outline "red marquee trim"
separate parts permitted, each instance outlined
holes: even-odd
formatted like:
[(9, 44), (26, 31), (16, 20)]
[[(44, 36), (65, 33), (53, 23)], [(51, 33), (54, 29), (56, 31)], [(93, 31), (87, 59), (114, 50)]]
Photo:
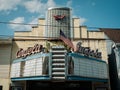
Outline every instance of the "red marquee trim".
[(55, 20), (61, 20), (66, 17), (64, 16), (66, 15), (54, 15), (53, 18), (54, 16)]

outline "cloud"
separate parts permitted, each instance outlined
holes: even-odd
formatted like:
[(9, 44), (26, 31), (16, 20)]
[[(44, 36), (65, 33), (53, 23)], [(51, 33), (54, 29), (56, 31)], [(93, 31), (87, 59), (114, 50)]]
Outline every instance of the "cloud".
[(86, 18), (80, 17), (80, 25), (82, 25), (88, 20)]
[(71, 7), (72, 5), (72, 0), (68, 0), (66, 5), (67, 7)]
[(83, 24), (88, 21), (87, 20), (86, 18), (74, 15), (73, 14), (73, 18), (79, 18), (80, 20), (80, 25), (85, 25)]
[(30, 0), (32, 1), (28, 1), (24, 2), (24, 5), (27, 10), (32, 13), (37, 13), (41, 11), (43, 8), (44, 10), (44, 6), (45, 7), (43, 3), (42, 3), (38, 0)]
[(54, 7), (57, 6), (55, 2), (53, 1), (55, 0), (47, 0), (47, 2), (42, 2), (42, 0), (0, 0), (0, 11), (8, 11), (6, 12), (13, 10), (17, 10), (18, 6), (19, 5), (26, 8), (27, 11), (31, 13), (38, 13), (42, 14), (46, 12), (45, 11), (50, 7)]
[(34, 18), (28, 23), (31, 24), (31, 26), (38, 26), (38, 17)]
[[(15, 31), (26, 31), (31, 30), (31, 26), (29, 25), (25, 25), (15, 24), (11, 24), (8, 26), (11, 26), (9, 27)], [(24, 17), (19, 17), (15, 18), (15, 19), (10, 21), (10, 22), (19, 23), (25, 23), (25, 21)]]
[(0, 0), (0, 11), (6, 11), (13, 10), (17, 10), (17, 5), (19, 5), (22, 0)]
[(55, 2), (53, 1), (55, 0), (48, 0), (46, 7), (47, 6), (46, 8), (54, 7), (57, 6)]
[[(34, 18), (29, 22), (26, 22), (29, 24), (38, 24), (38, 18), (42, 16), (43, 17), (45, 17), (45, 13), (48, 8), (51, 7), (53, 7), (60, 6), (56, 4), (54, 0), (48, 0), (45, 2), (44, 2), (41, 0), (0, 0), (0, 11), (5, 11), (9, 10), (8, 11), (12, 10), (17, 9), (18, 4), (19, 5), (23, 7), (29, 12), (33, 14), (35, 13), (39, 14), (38, 16)], [(13, 24), (8, 25), (11, 26), (9, 27), (15, 31), (24, 31), (31, 30), (31, 26), (29, 25), (23, 25)], [(24, 17), (18, 17), (14, 19), (9, 22), (20, 23), (26, 23), (25, 19)], [(80, 20), (80, 25), (83, 25), (87, 20), (86, 18), (80, 17), (79, 16)], [(68, 0), (66, 4), (66, 6), (71, 7), (72, 3), (72, 0)], [(73, 9), (73, 12), (75, 15), (74, 11)]]
[(46, 9), (50, 7), (55, 7), (56, 6), (56, 2), (55, 4), (54, 0), (48, 0), (47, 3), (44, 3), (39, 0), (30, 0), (32, 1), (28, 1), (24, 2), (24, 6), (29, 12), (34, 13), (38, 13), (42, 14), (46, 12), (44, 11), (48, 10)]
[(93, 7), (94, 6), (97, 4), (94, 2), (91, 3)]

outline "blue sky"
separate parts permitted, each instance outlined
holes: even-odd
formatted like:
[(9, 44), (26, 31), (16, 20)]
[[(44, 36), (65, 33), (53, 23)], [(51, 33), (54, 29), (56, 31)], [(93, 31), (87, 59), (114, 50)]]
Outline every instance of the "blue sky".
[(22, 25), (6, 24), (1, 22), (8, 22), (21, 23), (34, 24), (38, 24), (38, 18), (45, 18), (45, 14), (48, 8), (51, 7), (58, 7), (62, 6), (64, 7), (68, 7), (72, 8), (72, 17), (76, 17), (80, 18), (81, 22), (80, 25), (84, 25), (88, 27), (92, 27), (107, 28), (120, 28), (120, 0), (0, 0), (0, 36), (10, 36), (14, 34), (14, 31), (26, 31), (31, 30), (31, 26), (29, 25)]

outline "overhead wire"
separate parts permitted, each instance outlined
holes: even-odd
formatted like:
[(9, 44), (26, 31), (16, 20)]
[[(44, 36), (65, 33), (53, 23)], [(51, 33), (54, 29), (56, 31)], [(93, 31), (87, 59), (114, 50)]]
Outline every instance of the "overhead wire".
[[(61, 25), (52, 25), (40, 24), (36, 24), (26, 23), (22, 23), (10, 22), (6, 22), (0, 21), (1, 24), (11, 24), (20, 25), (24, 25), (37, 26), (46, 26), (57, 27), (61, 27)], [(70, 26), (68, 27), (72, 28), (78, 28), (80, 27)], [(94, 28), (98, 29), (100, 27), (87, 27), (90, 28)], [(67, 27), (69, 26), (67, 25), (62, 25), (62, 27)]]
[[(48, 25), (38, 24), (24, 23), (20, 23), (12, 22), (8, 22), (0, 21), (0, 24), (9, 24), (20, 25), (24, 25), (37, 26), (46, 26), (57, 27), (61, 27), (61, 25)], [(37, 36), (15, 36), (16, 37), (25, 37), (38, 38), (48, 38), (50, 37)], [(0, 37), (11, 37), (9, 38), (14, 37), (14, 36), (15, 35), (0, 35)], [(93, 29), (97, 29), (97, 32), (99, 28), (100, 30), (100, 27), (88, 27), (86, 28)], [(80, 26), (78, 27), (73, 26), (69, 26), (70, 28), (80, 28)], [(69, 27), (67, 26), (69, 25), (62, 25), (62, 27)], [(55, 37), (54, 36), (54, 38), (55, 38)]]
[[(24, 23), (10, 22), (0, 21), (0, 24), (8, 24), (21, 25), (25, 25), (34, 26), (32, 27), (37, 26), (44, 26), (57, 27), (61, 27), (61, 25), (48, 25), (38, 24)], [(14, 36), (17, 37), (26, 37), (39, 38), (49, 38), (49, 37), (35, 36)], [(12, 36), (8, 35), (0, 35), (0, 37), (7, 37), (5, 36), (10, 37), (14, 37), (11, 35)], [(78, 28), (80, 27), (69, 26), (70, 28)], [(62, 27), (69, 27), (67, 26), (69, 25), (62, 25)], [(96, 27), (94, 27), (94, 28), (98, 28)], [(27, 32), (27, 31), (26, 30), (26, 32)], [(55, 37), (54, 36), (54, 38), (55, 38)], [(92, 27), (92, 28), (93, 28), (93, 27)]]
[[(24, 25), (37, 26), (46, 26), (57, 27), (61, 27), (61, 25), (51, 25), (41, 24), (37, 24), (27, 23), (23, 23), (11, 22), (0, 21), (0, 24), (11, 24), (20, 25)], [(109, 28), (107, 27), (97, 27), (91, 26), (93, 27), (88, 26), (87, 27), (87, 28), (92, 29), (96, 29), (105, 28)], [(76, 27), (78, 26), (74, 27), (76, 26), (69, 26), (70, 28), (79, 28), (81, 26)], [(69, 27), (67, 26), (69, 25), (62, 25), (62, 27)], [(87, 25), (80, 25), (82, 26), (86, 26)], [(113, 28), (116, 29), (120, 29), (120, 28)]]

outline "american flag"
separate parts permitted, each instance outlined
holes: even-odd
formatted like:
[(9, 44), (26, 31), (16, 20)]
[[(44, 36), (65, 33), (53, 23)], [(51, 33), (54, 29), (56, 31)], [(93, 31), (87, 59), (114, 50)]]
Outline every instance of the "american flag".
[(63, 42), (74, 50), (74, 46), (70, 39), (68, 39), (62, 31), (61, 29), (60, 32), (60, 38)]

